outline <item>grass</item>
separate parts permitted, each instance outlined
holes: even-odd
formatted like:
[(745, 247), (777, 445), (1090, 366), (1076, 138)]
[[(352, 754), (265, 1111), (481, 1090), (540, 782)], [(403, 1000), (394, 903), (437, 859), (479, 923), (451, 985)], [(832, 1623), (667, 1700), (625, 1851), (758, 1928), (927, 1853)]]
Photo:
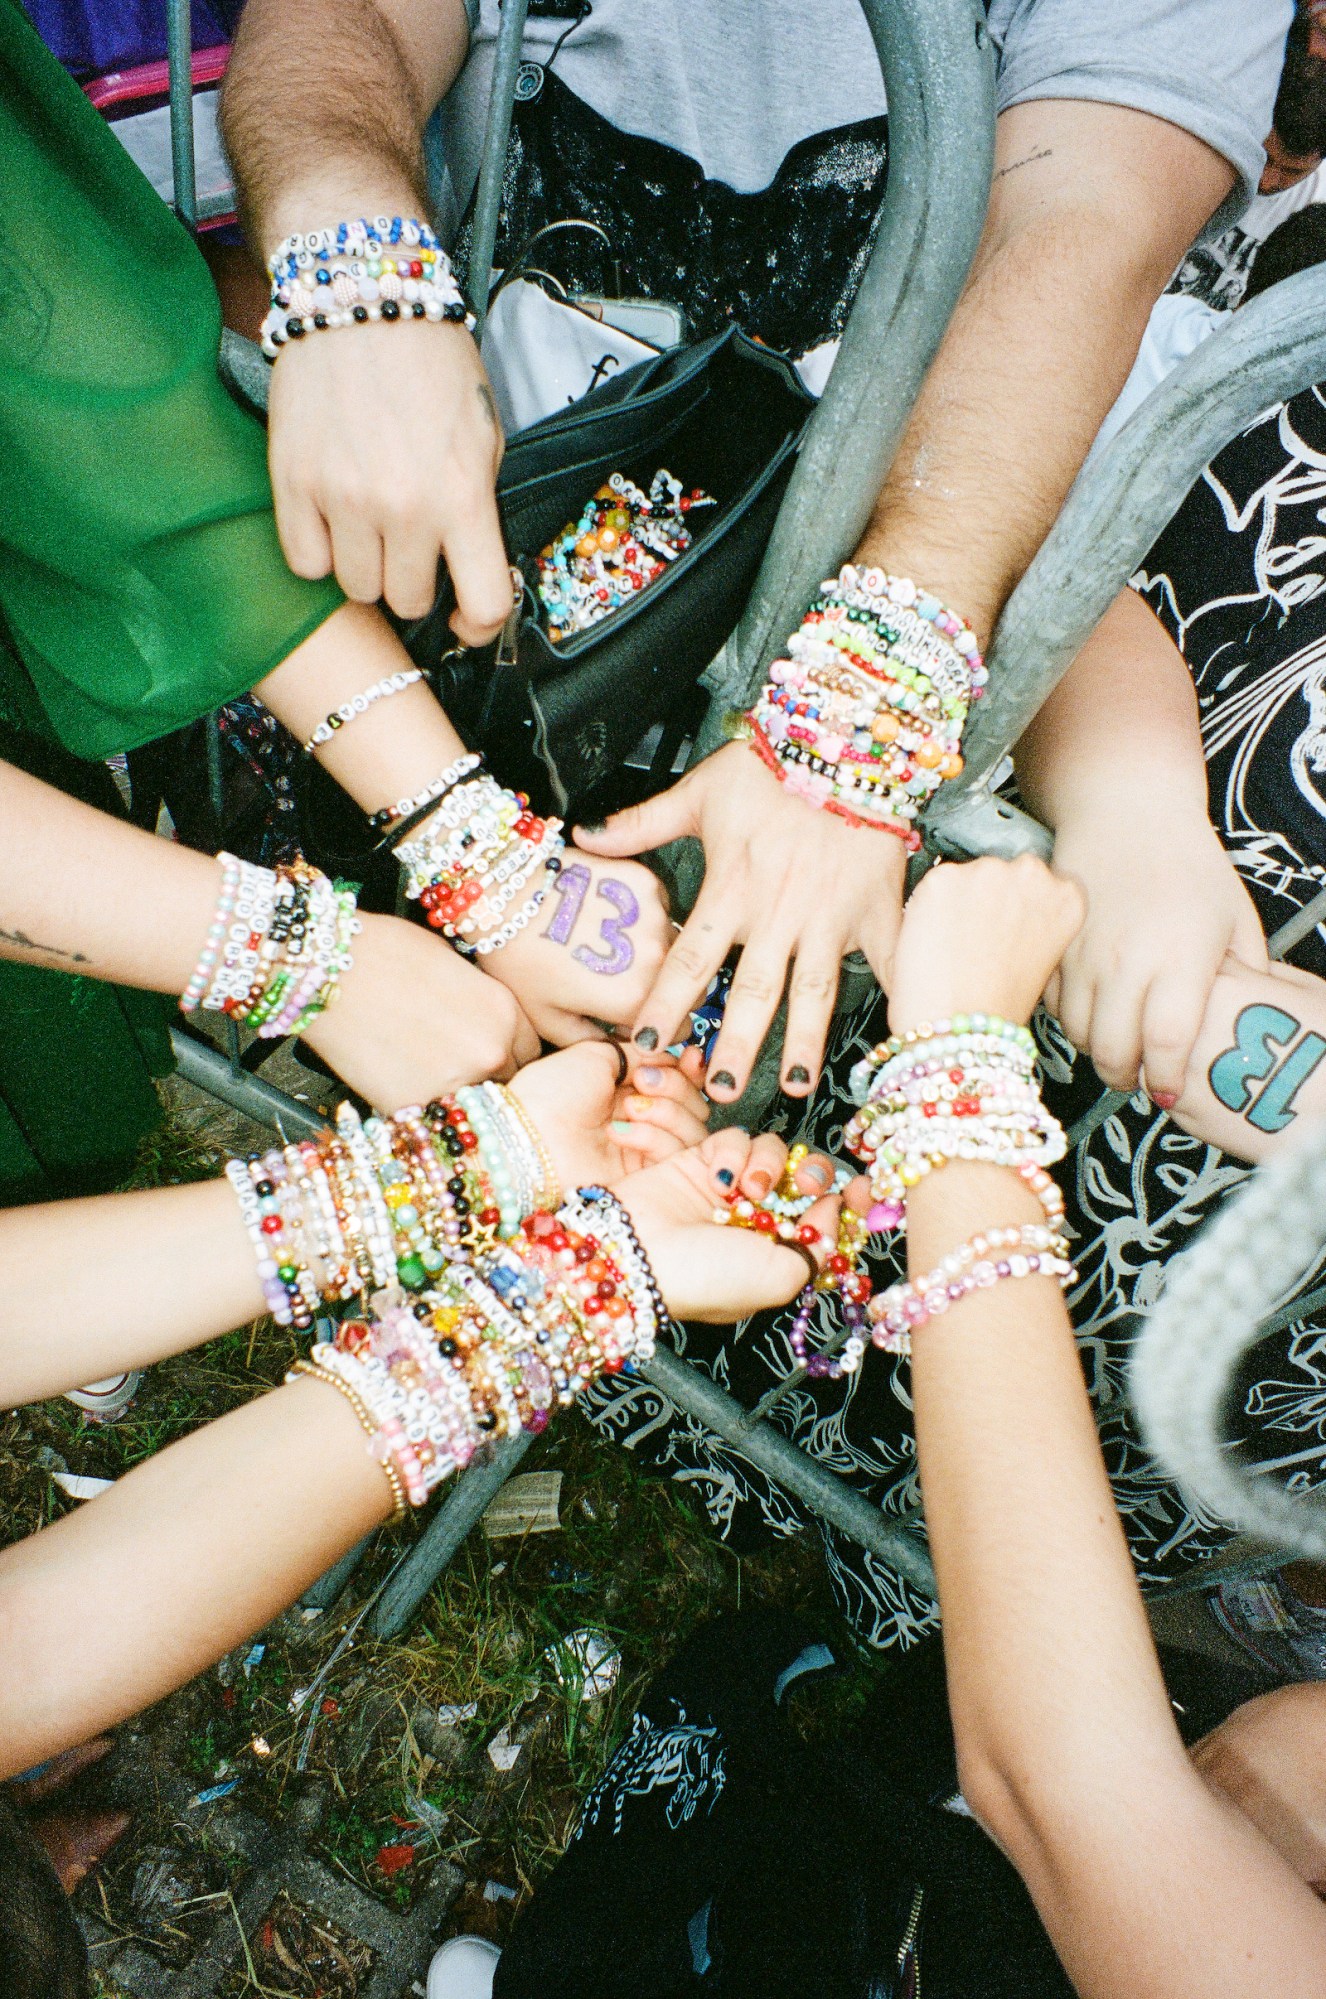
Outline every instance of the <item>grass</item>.
[[(719, 1542), (682, 1487), (642, 1476), (628, 1452), (602, 1442), (573, 1415), (538, 1441), (525, 1467), (563, 1472), (560, 1530), (490, 1543), (476, 1531), (435, 1585), (408, 1630), (391, 1643), (358, 1638), (320, 1680), (356, 1609), (418, 1532), (413, 1523), (379, 1533), (340, 1603), (321, 1618), (290, 1611), (264, 1634), (265, 1653), (246, 1675), (241, 1651), (154, 1709), (145, 1724), (164, 1754), (203, 1789), (236, 1776), (235, 1801), (279, 1828), (297, 1806), (319, 1823), (312, 1844), (332, 1866), (387, 1903), (407, 1904), (446, 1862), (466, 1876), (451, 1926), (502, 1938), (514, 1909), (563, 1851), (581, 1796), (602, 1770), (645, 1684), (692, 1628), (725, 1610), (772, 1603), (812, 1614), (847, 1667), (835, 1697), (844, 1714), (861, 1705), (884, 1666), (857, 1653), (831, 1605), (817, 1537), (808, 1535), (743, 1559)], [(152, 1369), (129, 1416), (109, 1429), (88, 1428), (72, 1405), (55, 1400), (0, 1418), (0, 1492), (7, 1539), (27, 1534), (70, 1506), (50, 1478), (57, 1459), (83, 1475), (116, 1477), (187, 1431), (278, 1381), (296, 1348), (290, 1334), (263, 1320)], [(131, 1898), (141, 1852), (179, 1841), (179, 1831), (147, 1799), (130, 1837), (105, 1868), (92, 1907), (126, 1933), (141, 1933)], [(559, 1685), (545, 1654), (549, 1644), (584, 1626), (604, 1634), (620, 1654), (620, 1674), (607, 1696), (586, 1701)], [(136, 1185), (216, 1172), (219, 1159), (205, 1124), (172, 1118), (140, 1160)], [(524, 1740), (514, 1770), (499, 1774), (486, 1747), (503, 1727)], [(279, 1983), (279, 1950), (248, 1990), (297, 1993), (299, 1985)], [(472, 1718), (442, 1727), (437, 1710), (474, 1706)], [(484, 1899), (487, 1882), (514, 1890), (518, 1901)], [(177, 1940), (187, 1956), (189, 1924)]]

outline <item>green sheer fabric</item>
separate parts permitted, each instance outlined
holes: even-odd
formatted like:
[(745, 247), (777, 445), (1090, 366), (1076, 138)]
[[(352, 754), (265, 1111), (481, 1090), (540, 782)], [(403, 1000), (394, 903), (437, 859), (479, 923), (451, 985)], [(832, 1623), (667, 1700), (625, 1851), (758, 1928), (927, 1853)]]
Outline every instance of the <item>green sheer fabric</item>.
[[(213, 284), (198, 250), (40, 39), (15, 0), (0, 0), (0, 755), (107, 809), (118, 809), (113, 785), (97, 760), (166, 735), (254, 685), (340, 605), (335, 584), (301, 582), (286, 568), (275, 531), (262, 427), (230, 399), (215, 371), (221, 319)], [(170, 1000), (0, 962), (0, 1203), (92, 1190), (119, 1178), (161, 1113), (152, 1078), (169, 1070)]]
[[(300, 581), (285, 566), (274, 527), (263, 428), (231, 400), (215, 372), (221, 315), (209, 272), (195, 246), (12, 0), (0, 0), (0, 608), (48, 721), (66, 748), (89, 759), (137, 746), (194, 720), (261, 679), (339, 605), (335, 584)], [(4, 711), (31, 724), (30, 690), (0, 668)]]

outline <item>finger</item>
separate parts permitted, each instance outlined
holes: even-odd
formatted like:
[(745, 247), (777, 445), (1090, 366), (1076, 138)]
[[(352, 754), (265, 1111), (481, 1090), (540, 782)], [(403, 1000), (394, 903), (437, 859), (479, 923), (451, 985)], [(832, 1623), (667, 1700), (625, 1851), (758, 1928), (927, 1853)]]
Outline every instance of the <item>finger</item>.
[(1189, 1063), (1218, 969), (1212, 966), (1208, 977), (1178, 976), (1156, 979), (1146, 996), (1142, 1018), (1143, 1067), (1145, 1086), (1152, 1100), (1162, 1109), (1171, 1110), (1183, 1092)]
[(1085, 1051), (1090, 1048), (1093, 1007), (1095, 1003), (1094, 979), (1088, 970), (1070, 952), (1061, 963), (1057, 976), (1059, 983), (1059, 1005), (1057, 1017), (1064, 1032), (1076, 1050)]
[(383, 597), (393, 612), (403, 619), (412, 620), (426, 617), (436, 599), (439, 544), (436, 534), (424, 524), (400, 517), (386, 528), (383, 538)]
[(443, 550), (458, 602), (449, 623), (464, 645), (486, 644), (497, 636), (513, 609), (512, 576), (497, 509), (495, 487), (491, 480), (470, 488), (464, 501), (453, 495), (456, 504), (443, 534)]
[(774, 1134), (762, 1134), (753, 1139), (748, 1157), (738, 1183), (739, 1192), (749, 1200), (762, 1203), (781, 1175), (786, 1161), (788, 1147)]
[(838, 938), (827, 935), (811, 935), (798, 941), (789, 992), (787, 1020), (781, 1062), (781, 1088), (791, 1096), (806, 1096), (818, 1080), (837, 994), (842, 952)]
[(615, 813), (601, 825), (587, 824), (576, 827), (573, 837), (575, 844), (586, 851), (605, 857), (622, 858), (647, 852), (670, 841), (698, 831), (692, 802), (695, 791), (688, 778), (683, 778), (677, 785), (640, 804)]
[(666, 1130), (635, 1119), (614, 1119), (609, 1127), (614, 1142), (620, 1147), (623, 1157), (623, 1172), (629, 1174), (666, 1161), (685, 1148)]
[(716, 1195), (725, 1200), (733, 1197), (737, 1182), (745, 1167), (752, 1143), (750, 1136), (742, 1127), (734, 1125), (710, 1135), (699, 1149), (699, 1156), (703, 1161)]
[(794, 1177), (794, 1183), (801, 1194), (821, 1198), (833, 1188), (835, 1173), (835, 1164), (827, 1155), (817, 1151), (809, 1154), (799, 1166)]
[(731, 1101), (742, 1092), (779, 1004), (786, 979), (792, 941), (765, 934), (743, 950), (732, 985), (721, 1029), (710, 1057), (705, 1088), (715, 1101)]
[(694, 1044), (686, 1048), (679, 1061), (680, 1072), (692, 1083), (702, 1088), (705, 1068), (705, 1058), (703, 1050)]
[(638, 1094), (647, 1097), (665, 1099), (688, 1112), (703, 1124), (707, 1124), (711, 1108), (698, 1083), (670, 1058), (641, 1058), (636, 1050), (637, 1058), (630, 1077), (631, 1088)]
[(333, 564), (332, 542), (327, 524), (320, 510), (306, 491), (281, 479), (274, 468), (272, 474), (276, 524), (282, 552), (291, 571), (302, 578), (315, 580), (330, 575)]
[(652, 1126), (671, 1137), (676, 1147), (689, 1148), (701, 1144), (707, 1136), (707, 1122), (682, 1104), (663, 1098), (651, 1098), (629, 1093), (617, 1106), (617, 1116), (636, 1124)]
[(383, 556), (382, 541), (377, 529), (351, 514), (340, 514), (329, 520), (336, 578), (348, 597), (355, 601), (370, 604), (381, 599), (383, 583)]
[(693, 912), (676, 937), (650, 993), (641, 1008), (633, 1036), (636, 1046), (649, 1054), (678, 1040), (683, 1024), (726, 957), (734, 940), (735, 922), (726, 916), (722, 896), (702, 890)]
[(1142, 1054), (1142, 1012), (1147, 990), (1120, 975), (1107, 986), (1097, 988), (1086, 1046), (1098, 1075), (1110, 1088), (1131, 1093), (1138, 1088)]

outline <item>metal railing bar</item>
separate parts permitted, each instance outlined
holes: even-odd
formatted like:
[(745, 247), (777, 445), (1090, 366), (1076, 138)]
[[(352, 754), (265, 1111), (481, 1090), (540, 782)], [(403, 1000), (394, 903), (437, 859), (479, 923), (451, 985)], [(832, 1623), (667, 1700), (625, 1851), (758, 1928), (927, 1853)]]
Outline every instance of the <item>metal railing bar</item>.
[(167, 24), (170, 127), (174, 208), (184, 226), (192, 233), (196, 233), (198, 222), (193, 116), (191, 0), (167, 0)]
[(476, 343), (481, 342), (488, 309), (507, 151), (528, 0), (503, 0), (494, 60), (494, 71), (474, 209), (467, 274), (467, 287), (476, 321), (474, 333)]

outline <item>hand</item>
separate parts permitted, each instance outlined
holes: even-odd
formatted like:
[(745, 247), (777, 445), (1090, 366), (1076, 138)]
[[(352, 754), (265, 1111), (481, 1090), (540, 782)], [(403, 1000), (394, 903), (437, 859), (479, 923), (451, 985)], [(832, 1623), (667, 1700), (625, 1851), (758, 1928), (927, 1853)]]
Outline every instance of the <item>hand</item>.
[(1086, 895), (1086, 921), (1047, 988), (1046, 1002), (1075, 1046), (1088, 1054), (1103, 1082), (1118, 1090), (1133, 1092), (1141, 1079), (1155, 1103), (1169, 1111), (1177, 1103), (1213, 986), (1229, 954), (1255, 970), (1267, 970), (1266, 943), (1256, 909), (1210, 824), (1186, 814), (1158, 814), (1151, 804), (1135, 813), (1122, 811), (1105, 826), (1097, 815), (1079, 826), (1060, 826), (1054, 850), (1054, 869), (1076, 881)]
[(471, 336), (455, 324), (371, 324), (286, 345), (272, 373), (269, 456), (278, 532), (289, 567), (298, 575), (316, 579), (333, 571), (348, 597), (365, 604), (384, 599), (402, 618), (422, 618), (436, 601), (438, 556), (445, 558), (458, 602), (450, 624), (462, 643), (473, 646), (494, 638), (511, 610), (512, 586), (494, 494), (503, 443), (489, 384)]
[(612, 817), (601, 832), (577, 831), (577, 843), (600, 855), (638, 854), (685, 835), (698, 837), (704, 846), (705, 876), (699, 898), (634, 1020), (635, 1039), (646, 1049), (669, 1044), (736, 943), (744, 946), (708, 1071), (707, 1091), (715, 1100), (730, 1101), (741, 1094), (780, 1000), (794, 958), (782, 1062), (782, 1087), (792, 1096), (806, 1096), (817, 1080), (833, 1009), (842, 957), (859, 947), (882, 980), (886, 977), (901, 908), (907, 854), (900, 841), (888, 833), (855, 827), (790, 795), (744, 744), (735, 743), (713, 754), (666, 793)]
[[(759, 1199), (781, 1174), (788, 1147), (770, 1134), (752, 1140), (740, 1127), (730, 1127), (661, 1164), (629, 1177), (615, 1190), (632, 1219), (670, 1312), (676, 1317), (726, 1323), (752, 1312), (790, 1302), (808, 1282), (805, 1258), (765, 1235), (712, 1221), (716, 1206), (731, 1196), (734, 1188)], [(802, 1219), (819, 1229), (824, 1240), (817, 1261), (834, 1246), (840, 1201), (831, 1193), (816, 1201)], [(833, 1166), (822, 1154), (810, 1154), (797, 1173), (797, 1186), (810, 1195), (832, 1186)]]
[(605, 863), (571, 846), (564, 851), (563, 865), (533, 922), (510, 943), (486, 957), (484, 967), (511, 990), (544, 1040), (561, 1045), (601, 1033), (600, 1022), (616, 1027), (631, 1022), (655, 979), (673, 933), (662, 884), (650, 870), (632, 861)]
[(365, 914), (353, 947), (353, 965), (343, 976), (334, 1001), (302, 1038), (350, 1085), (384, 1114), (452, 1092), (459, 1085), (489, 1078), (505, 1078), (540, 1052), (537, 1035), (511, 994), (426, 929), (390, 916)]
[(704, 1140), (709, 1108), (696, 1084), (699, 1051), (691, 1051), (680, 1065), (670, 1057), (637, 1057), (612, 1040), (586, 1040), (523, 1068), (509, 1085), (548, 1147), (563, 1191), (590, 1184), (614, 1186), (625, 1177)]
[(1241, 1810), (1307, 1885), (1326, 1897), (1326, 1685), (1311, 1683), (1284, 1686), (1240, 1706), (1226, 1721), (1192, 1748), (1192, 1760), (1205, 1781)]
[(895, 953), (888, 1009), (893, 1033), (960, 1013), (987, 1012), (1016, 1023), (1027, 1022), (1048, 980), (1082, 921), (1084, 905), (1079, 888), (1029, 855), (1010, 862), (988, 858), (961, 864), (939, 863), (926, 875), (907, 904)]

